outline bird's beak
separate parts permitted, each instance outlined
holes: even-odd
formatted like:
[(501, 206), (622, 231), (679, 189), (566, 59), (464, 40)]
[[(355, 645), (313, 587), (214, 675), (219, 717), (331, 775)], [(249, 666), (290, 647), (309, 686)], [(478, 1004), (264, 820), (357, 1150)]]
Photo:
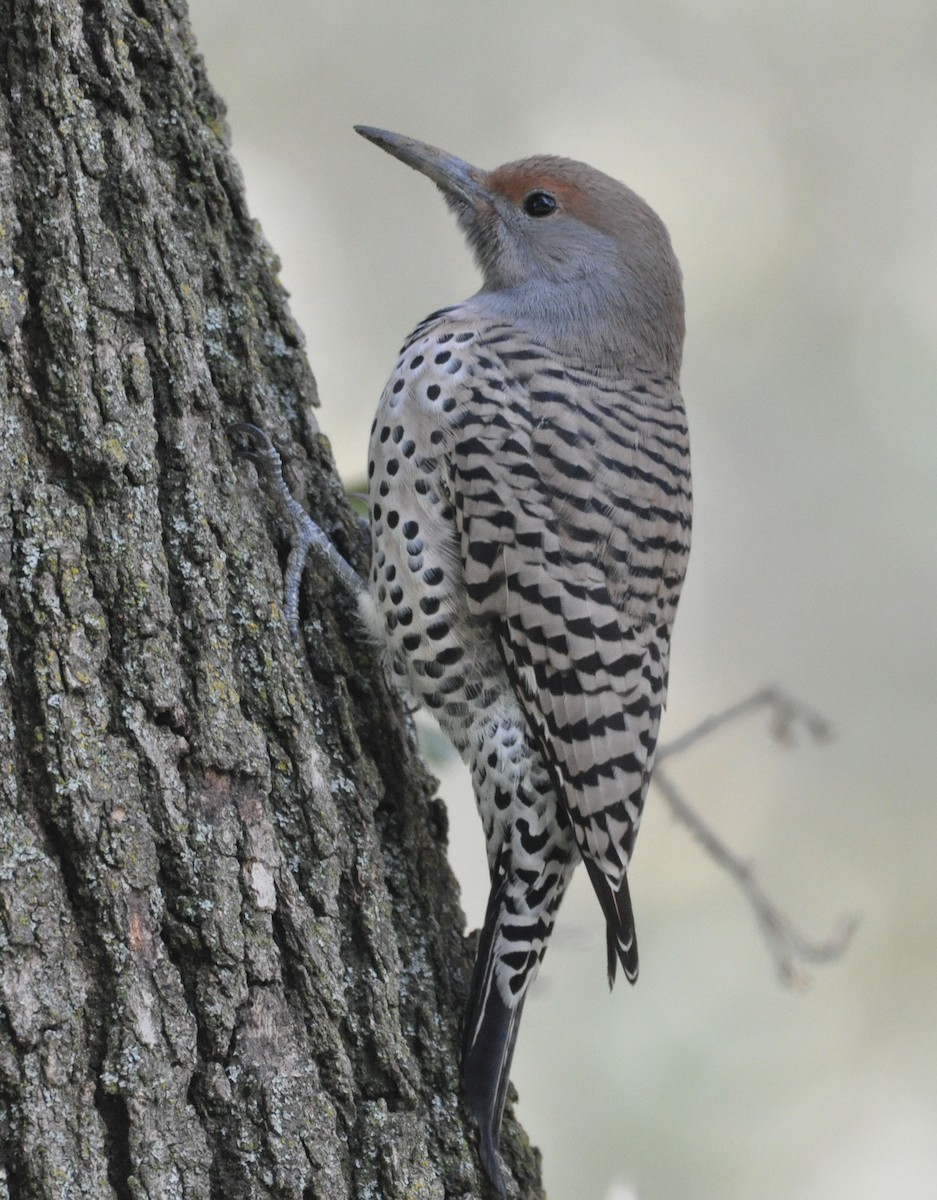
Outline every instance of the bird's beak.
[(354, 128), (359, 134), (380, 147), (409, 166), (427, 176), (449, 197), (461, 201), (473, 209), (478, 209), (479, 205), (490, 199), (490, 193), (485, 185), (487, 173), (450, 154), (430, 145), (405, 136), (371, 127), (359, 125)]

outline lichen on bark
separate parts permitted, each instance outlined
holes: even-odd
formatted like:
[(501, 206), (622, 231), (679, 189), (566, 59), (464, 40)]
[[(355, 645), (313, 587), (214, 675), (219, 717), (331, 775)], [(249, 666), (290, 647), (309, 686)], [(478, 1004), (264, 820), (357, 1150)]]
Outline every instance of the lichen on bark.
[[(445, 859), (446, 821), (405, 719), (339, 587), (312, 569), (304, 590), (303, 647), (289, 643), (280, 607), (282, 543), (271, 506), (232, 456), (226, 425), (251, 418), (279, 443), (318, 518), (353, 557), (356, 529), (313, 414), (315, 386), (269, 250), (247, 210), (220, 103), (208, 84), (181, 3), (167, 0), (0, 0), (0, 617), (0, 1193), (17, 1198), (486, 1196), (456, 1072), (459, 1022), (469, 964), (456, 888)], [(540, 1196), (536, 1156), (512, 1122), (504, 1137), (522, 1196)]]

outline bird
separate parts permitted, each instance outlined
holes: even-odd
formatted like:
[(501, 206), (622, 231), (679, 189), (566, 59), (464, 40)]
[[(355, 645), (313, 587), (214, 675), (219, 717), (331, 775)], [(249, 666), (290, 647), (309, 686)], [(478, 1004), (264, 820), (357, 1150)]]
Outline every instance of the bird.
[[(369, 443), (368, 486), (371, 556), (368, 580), (354, 584), (361, 618), (381, 648), (388, 673), (402, 691), (433, 713), (469, 768), (487, 850), (490, 890), (466, 1007), (460, 1058), (464, 1095), (478, 1128), (481, 1162), (498, 1195), (507, 1195), (498, 1150), (511, 1064), (526, 996), (543, 959), (564, 893), (580, 860), (584, 863), (605, 919), (609, 986), (619, 966), (630, 982), (638, 977), (638, 956), (628, 872), (650, 779), (667, 690), (671, 633), (689, 555), (692, 505), (688, 429), (679, 381), (685, 330), (682, 276), (665, 224), (634, 191), (590, 165), (546, 154), (485, 171), (422, 141), (369, 126), (355, 126), (359, 134), (432, 181), (457, 219), (483, 278), (474, 296), (431, 313), (407, 336), (378, 405)], [(339, 555), (307, 517), (297, 561), (315, 544), (335, 565)]]
[(430, 314), (408, 337), (381, 398), (369, 443), (369, 496), (372, 560), (365, 618), (384, 647), (391, 673), (435, 716), (469, 767), (485, 836), (491, 887), (464, 1024), (462, 1072), (488, 1178), (505, 1194), (497, 1152), (510, 1068), (524, 1001), (544, 955), (561, 900), (579, 859), (584, 862), (606, 921), (608, 983), (619, 965), (632, 983), (638, 974), (637, 944), (627, 874), (649, 783), (667, 687), (671, 632), (689, 554), (692, 506), (688, 430), (679, 382), (685, 327), (682, 275), (663, 221), (631, 189), (586, 164), (555, 156), (535, 156), (485, 172), (427, 143), (363, 125), (356, 132), (433, 181), (464, 232), (483, 279), (475, 296)]

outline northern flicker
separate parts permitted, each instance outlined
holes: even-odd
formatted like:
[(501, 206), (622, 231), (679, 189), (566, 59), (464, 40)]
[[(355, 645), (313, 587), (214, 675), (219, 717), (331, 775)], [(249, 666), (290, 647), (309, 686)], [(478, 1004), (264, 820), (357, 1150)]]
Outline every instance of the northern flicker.
[[(534, 157), (487, 172), (409, 137), (361, 126), (357, 132), (433, 180), (459, 221), (483, 275), (482, 288), (468, 300), (431, 314), (408, 337), (380, 401), (370, 440), (369, 493), (372, 557), (369, 583), (357, 587), (362, 616), (385, 650), (387, 666), (405, 690), (432, 711), (469, 766), (486, 841), (491, 888), (464, 1024), (462, 1067), (466, 1097), (479, 1127), (482, 1164), (502, 1196), (506, 1192), (497, 1154), (509, 1072), (524, 1001), (545, 952), (564, 891), (580, 858), (587, 868), (607, 925), (607, 971), (611, 985), (619, 962), (630, 982), (637, 977), (638, 957), (627, 872), (650, 779), (667, 684), (670, 635), (690, 548), (691, 496), (688, 432), (678, 381), (685, 327), (681, 275), (664, 224), (635, 192), (585, 164), (556, 157)], [(306, 517), (304, 539), (337, 559), (337, 554)]]

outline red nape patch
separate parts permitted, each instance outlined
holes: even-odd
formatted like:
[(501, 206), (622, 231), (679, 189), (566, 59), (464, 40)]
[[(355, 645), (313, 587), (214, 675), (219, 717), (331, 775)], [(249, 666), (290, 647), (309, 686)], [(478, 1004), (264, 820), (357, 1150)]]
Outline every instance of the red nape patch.
[(558, 200), (561, 209), (587, 224), (595, 224), (596, 210), (596, 199), (588, 189), (589, 175), (594, 182), (599, 173), (584, 165), (545, 156), (502, 166), (488, 173), (485, 182), (492, 191), (500, 193), (513, 204), (520, 205), (525, 196), (536, 190), (546, 190)]

